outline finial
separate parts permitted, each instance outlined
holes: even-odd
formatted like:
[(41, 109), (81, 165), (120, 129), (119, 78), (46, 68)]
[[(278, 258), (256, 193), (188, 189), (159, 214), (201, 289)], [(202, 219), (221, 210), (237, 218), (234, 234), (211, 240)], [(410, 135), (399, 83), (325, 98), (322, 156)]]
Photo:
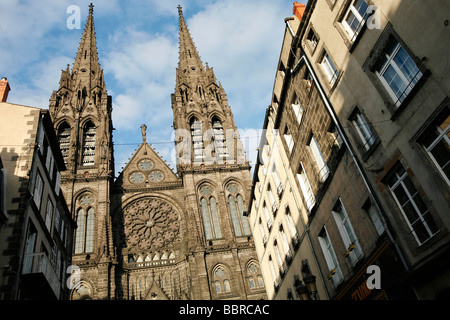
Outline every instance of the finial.
[(182, 15), (182, 9), (181, 5), (178, 5), (178, 8), (177, 6), (179, 14)]
[(140, 128), (141, 128), (142, 137), (143, 141), (143, 143), (146, 143), (146, 132), (147, 126), (144, 124), (142, 124)]
[(93, 14), (93, 10), (94, 6), (93, 3), (90, 3), (89, 8), (89, 13), (92, 14)]

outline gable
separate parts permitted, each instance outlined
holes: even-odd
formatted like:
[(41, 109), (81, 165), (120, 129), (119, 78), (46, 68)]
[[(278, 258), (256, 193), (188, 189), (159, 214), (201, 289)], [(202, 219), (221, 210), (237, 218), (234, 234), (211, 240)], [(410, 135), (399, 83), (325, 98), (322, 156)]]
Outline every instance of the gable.
[(177, 184), (181, 183), (181, 180), (151, 146), (145, 142), (136, 150), (135, 153), (121, 173), (116, 182), (118, 184), (123, 188), (128, 189), (141, 188), (160, 188), (169, 185)]

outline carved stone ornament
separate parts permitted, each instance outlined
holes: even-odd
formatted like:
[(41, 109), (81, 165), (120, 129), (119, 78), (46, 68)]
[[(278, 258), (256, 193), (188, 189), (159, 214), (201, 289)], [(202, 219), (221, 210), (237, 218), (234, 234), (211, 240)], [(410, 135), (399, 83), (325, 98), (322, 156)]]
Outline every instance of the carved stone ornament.
[(162, 200), (151, 198), (144, 198), (135, 201), (126, 207), (124, 211), (125, 233), (127, 243), (129, 247), (134, 247), (138, 251), (157, 250), (163, 247), (180, 241), (179, 236), (179, 230), (180, 226), (178, 214), (170, 204)]

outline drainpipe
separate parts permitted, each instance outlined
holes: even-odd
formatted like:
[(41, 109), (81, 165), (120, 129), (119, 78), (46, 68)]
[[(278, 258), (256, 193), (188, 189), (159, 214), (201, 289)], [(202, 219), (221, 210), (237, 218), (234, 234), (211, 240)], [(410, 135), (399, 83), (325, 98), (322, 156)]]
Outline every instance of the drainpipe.
[(381, 207), (376, 196), (373, 191), (363, 170), (359, 161), (355, 155), (338, 119), (321, 86), (319, 81), (318, 81), (315, 73), (311, 66), (309, 60), (303, 52), (298, 62), (293, 69), (290, 70), (291, 76), (296, 70), (301, 63), (304, 62), (317, 86), (320, 95), (329, 113), (351, 156), (363, 180), (366, 187), (369, 192), (371, 200), (375, 205), (377, 209), (380, 213), (380, 217), (389, 239), (392, 243), (397, 252), (400, 259), (406, 271), (410, 270), (409, 269), (404, 256), (399, 247), (398, 244), (393, 237), (390, 231), (384, 216), (382, 213), (384, 212)]

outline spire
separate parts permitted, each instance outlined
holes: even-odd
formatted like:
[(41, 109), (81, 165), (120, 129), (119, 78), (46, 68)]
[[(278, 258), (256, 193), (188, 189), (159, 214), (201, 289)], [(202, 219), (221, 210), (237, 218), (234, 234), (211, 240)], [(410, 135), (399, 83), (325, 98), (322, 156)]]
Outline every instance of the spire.
[(94, 25), (93, 12), (94, 5), (91, 3), (89, 6), (89, 14), (82, 37), (78, 50), (72, 72), (77, 73), (77, 80), (82, 82), (81, 86), (84, 86), (91, 90), (96, 84), (95, 79), (101, 72), (101, 68), (99, 62), (97, 50), (95, 29)]
[(179, 62), (178, 69), (182, 71), (194, 68), (198, 71), (203, 71), (203, 65), (201, 59), (197, 50), (194, 42), (191, 36), (185, 20), (183, 16), (182, 8), (179, 4), (178, 9), (180, 18), (179, 29)]

